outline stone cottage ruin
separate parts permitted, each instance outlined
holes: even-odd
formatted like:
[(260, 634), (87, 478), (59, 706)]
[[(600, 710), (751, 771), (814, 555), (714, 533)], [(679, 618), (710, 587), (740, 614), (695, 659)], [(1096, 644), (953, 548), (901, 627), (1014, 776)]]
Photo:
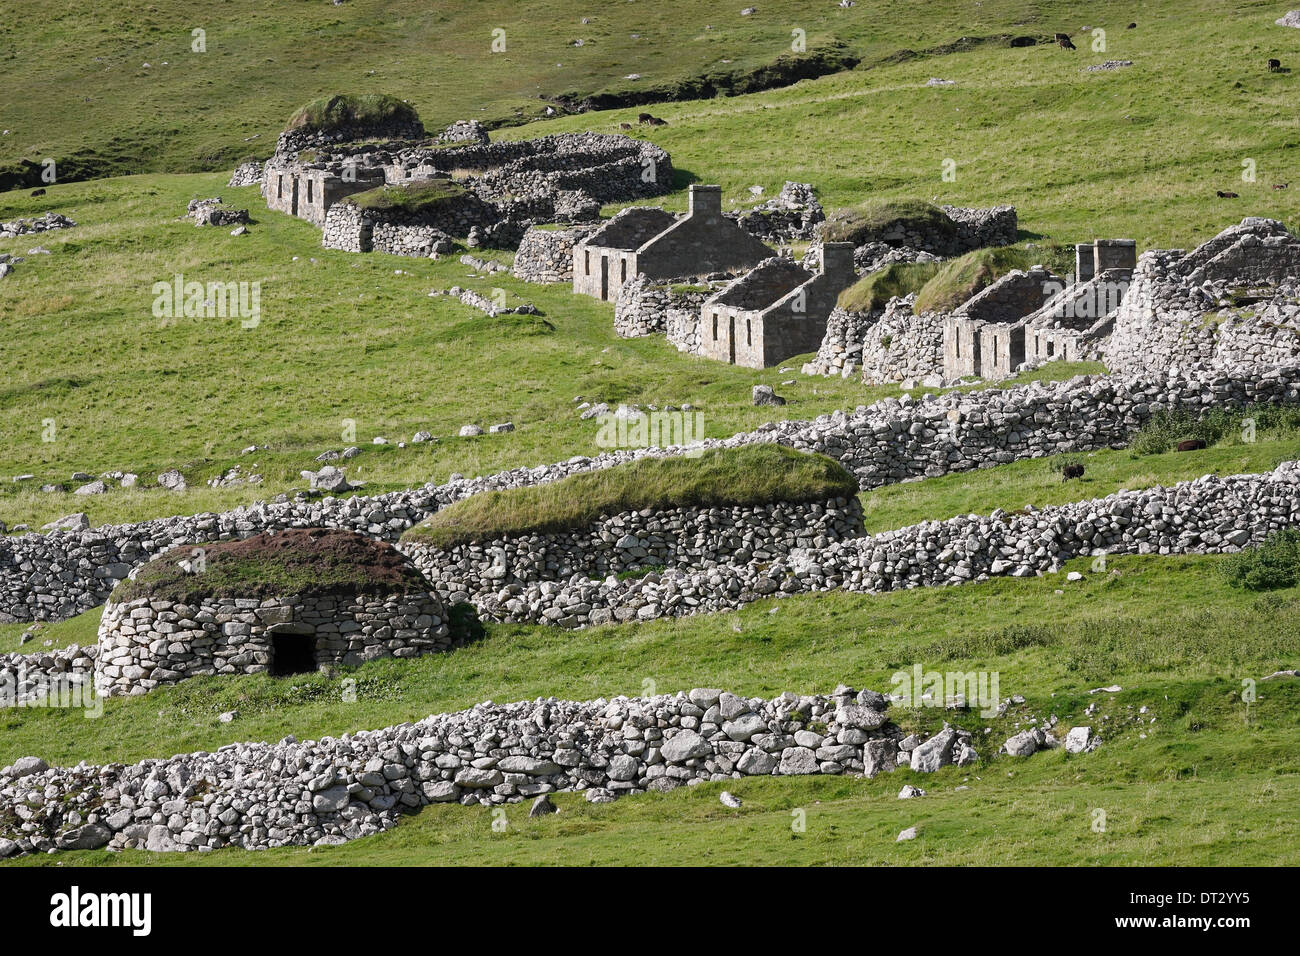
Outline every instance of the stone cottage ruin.
[[(412, 110), (400, 120), (328, 130), (296, 127), (282, 133), (275, 152), (262, 169), (261, 186), (268, 208), (304, 219), (324, 229), (323, 245), (354, 252), (378, 251), (427, 257), (443, 237), (513, 248), (533, 223), (595, 221), (603, 203), (662, 195), (671, 188), (673, 169), (668, 153), (651, 143), (619, 135), (580, 133), (553, 135), (531, 140), (492, 143), (482, 125), (472, 121), (454, 124), (437, 137), (429, 138)], [(455, 184), (429, 201), (429, 184)]]
[(828, 319), (840, 292), (856, 280), (853, 264), (854, 246), (848, 242), (823, 244), (820, 271), (813, 273), (791, 259), (779, 257), (766, 260), (704, 302), (700, 314), (700, 354), (716, 360), (757, 369), (773, 366), (792, 356), (816, 349), (824, 336)]
[(1097, 240), (1076, 246), (1076, 276), (1073, 280), (1055, 275), (1038, 265), (1027, 271), (1013, 270), (962, 304), (944, 320), (943, 375), (949, 381), (965, 377), (996, 379), (1011, 377), (1024, 365), (1037, 365), (1059, 359), (1074, 361), (1089, 357), (1110, 328), (1106, 317), (1113, 313), (1122, 300), (1136, 262), (1134, 240)]
[(626, 209), (574, 247), (573, 292), (611, 301), (627, 279), (641, 274), (653, 280), (685, 279), (750, 268), (771, 256), (771, 250), (757, 238), (722, 214), (720, 185), (690, 185), (688, 213), (679, 219), (660, 209), (640, 208)]

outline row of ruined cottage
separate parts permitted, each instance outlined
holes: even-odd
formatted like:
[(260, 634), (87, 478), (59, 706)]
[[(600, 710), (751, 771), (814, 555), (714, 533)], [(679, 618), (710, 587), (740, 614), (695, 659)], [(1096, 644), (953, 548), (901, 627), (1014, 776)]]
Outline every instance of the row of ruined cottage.
[[(1300, 272), (1300, 243), (1275, 220), (1247, 219), (1191, 252), (1151, 252), (1140, 273), (1137, 245), (1132, 239), (1097, 239), (1076, 245), (1073, 275), (1060, 276), (1040, 265), (1004, 274), (950, 311), (917, 313), (914, 297), (895, 298), (882, 309), (856, 311), (839, 305), (843, 292), (864, 276), (894, 262), (931, 262), (1018, 241), (1017, 213), (1011, 205), (980, 209), (943, 206), (943, 227), (892, 223), (854, 243), (818, 242), (818, 227), (826, 217), (810, 185), (787, 182), (780, 194), (748, 211), (724, 211), (720, 186), (692, 184), (683, 216), (653, 206), (631, 205), (606, 221), (599, 218), (602, 204), (655, 197), (671, 190), (672, 158), (655, 144), (620, 135), (582, 133), (494, 143), (480, 125), (469, 120), (427, 139), (421, 126), (321, 132), (289, 130), (265, 166), (237, 171), (232, 183), (259, 183), (268, 206), (320, 225), (326, 248), (435, 257), (458, 241), (517, 249), (512, 273), (524, 281), (572, 284), (573, 292), (615, 303), (614, 330), (624, 338), (660, 334), (681, 351), (759, 370), (814, 352), (803, 373), (860, 377), (867, 385), (910, 380), (939, 385), (974, 379), (1000, 380), (1049, 362), (1103, 359), (1113, 368), (1144, 365), (1142, 342), (1150, 337), (1163, 343), (1162, 363), (1186, 351), (1195, 362), (1213, 359), (1220, 331), (1230, 337), (1227, 354), (1286, 363), (1300, 356), (1291, 288)], [(1187, 277), (1217, 255), (1212, 275), (1244, 276), (1247, 289), (1189, 293)], [(423, 190), (433, 200), (372, 202), (375, 192)], [(1255, 309), (1206, 324), (1205, 311), (1244, 305)], [(811, 239), (807, 253), (796, 261), (788, 245)], [(1146, 291), (1124, 306), (1133, 285)], [(1182, 277), (1171, 291), (1166, 272)]]

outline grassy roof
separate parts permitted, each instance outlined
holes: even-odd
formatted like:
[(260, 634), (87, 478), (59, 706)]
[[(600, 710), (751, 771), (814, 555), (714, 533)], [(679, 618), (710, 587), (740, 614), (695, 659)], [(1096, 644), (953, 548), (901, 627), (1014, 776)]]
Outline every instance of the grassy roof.
[[(405, 556), (387, 543), (352, 532), (334, 529), (310, 528), (264, 533), (243, 540), (180, 546), (161, 555), (139, 569), (134, 579), (122, 580), (109, 599), (119, 603), (142, 597), (152, 597), (193, 604), (207, 597), (262, 598), (296, 595), (336, 595), (385, 594), (427, 591), (429, 586)], [(202, 563), (189, 572), (179, 564), (183, 560), (194, 565), (196, 549), (202, 549)]]
[(856, 205), (835, 210), (816, 228), (823, 241), (848, 241), (857, 245), (871, 240), (892, 226), (900, 224), (939, 233), (951, 237), (956, 235), (956, 225), (942, 209), (928, 202), (916, 200), (869, 200)]
[(419, 116), (414, 108), (396, 97), (384, 94), (336, 94), (315, 99), (296, 111), (290, 119), (287, 128), (292, 129), (304, 128), (330, 130), (351, 127), (381, 126), (402, 123), (420, 123)]
[(1013, 270), (1028, 270), (1033, 263), (1025, 250), (1013, 247), (992, 247), (977, 250), (945, 262), (919, 292), (915, 307), (917, 314), (926, 311), (951, 311), (995, 281)]
[(603, 516), (650, 508), (762, 505), (777, 502), (809, 502), (856, 495), (858, 488), (854, 477), (833, 459), (772, 444), (758, 444), (729, 449), (711, 449), (696, 457), (647, 458), (593, 472), (580, 473), (552, 483), (477, 494), (442, 509), (404, 534), (403, 541), (417, 541), (443, 548), (509, 536), (583, 529)]
[(837, 303), (841, 308), (856, 312), (867, 312), (884, 308), (891, 298), (920, 292), (938, 271), (939, 263), (929, 262), (894, 263), (863, 277), (840, 293)]
[(351, 195), (345, 200), (365, 209), (386, 210), (399, 210), (415, 212), (430, 208), (446, 200), (466, 195), (465, 187), (448, 179), (437, 178), (401, 184), (386, 185)]

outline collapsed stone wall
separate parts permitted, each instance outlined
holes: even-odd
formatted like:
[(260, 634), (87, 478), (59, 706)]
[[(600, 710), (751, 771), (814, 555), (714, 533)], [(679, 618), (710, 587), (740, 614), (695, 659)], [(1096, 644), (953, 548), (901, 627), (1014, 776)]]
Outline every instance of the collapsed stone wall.
[(0, 703), (19, 704), (58, 694), (60, 689), (91, 684), (98, 649), (94, 646), (84, 647), (70, 645), (64, 648), (31, 653), (13, 652), (0, 655)]
[(573, 247), (598, 228), (598, 223), (572, 225), (562, 229), (548, 229), (532, 226), (524, 233), (515, 256), (512, 268), (513, 276), (524, 281), (538, 283), (570, 283), (573, 278)]
[(1216, 554), (1260, 544), (1272, 531), (1300, 525), (1300, 464), (1290, 461), (1271, 473), (1220, 478), (1212, 475), (1166, 488), (1122, 492), (1105, 498), (1019, 512), (996, 511), (988, 516), (966, 515), (797, 551), (775, 561), (715, 566), (704, 570), (670, 569), (634, 580), (593, 582), (577, 575), (561, 586), (552, 582), (504, 585), (496, 596), (477, 603), (481, 615), (499, 621), (580, 627), (618, 621), (645, 620), (732, 609), (766, 597), (830, 591), (871, 592), (957, 584), (999, 576), (1024, 577), (1054, 571), (1065, 561), (1078, 556), (1132, 554)]
[[(1300, 404), (1300, 365), (1261, 370), (1195, 369), (1145, 377), (1081, 376), (1064, 383), (1036, 383), (1010, 388), (886, 399), (869, 406), (803, 421), (778, 421), (724, 440), (706, 440), (696, 447), (732, 447), (767, 440), (835, 458), (853, 473), (862, 489), (1057, 454), (1120, 446), (1156, 412), (1172, 408), (1198, 417), (1215, 408), (1245, 408), (1259, 404)], [(255, 504), (229, 512), (173, 517), (131, 524), (0, 538), (0, 620), (62, 620), (99, 605), (134, 566), (174, 545), (247, 537), (262, 531), (299, 527), (344, 528), (392, 541), (410, 526), (450, 502), (482, 491), (539, 484), (645, 457), (681, 453), (679, 448), (623, 450), (532, 468), (524, 468), (375, 496)]]
[(883, 694), (841, 687), (832, 696), (784, 694), (772, 699), (740, 697), (720, 690), (699, 688), (671, 695), (576, 702), (552, 698), (506, 704), (483, 703), (459, 713), (432, 715), (414, 723), (305, 742), (289, 736), (278, 743), (233, 743), (218, 750), (122, 764), (49, 768), (40, 758), (23, 758), (0, 771), (0, 811), (23, 807), (25, 812), (0, 814), (0, 857), (62, 849), (138, 849), (174, 851), (338, 844), (393, 828), (407, 811), (434, 803), (500, 805), (559, 791), (584, 791), (589, 802), (608, 802), (618, 796), (746, 777), (854, 773), (872, 776), (905, 764), (923, 772), (978, 759), (967, 733), (946, 727), (929, 739), (907, 736), (889, 719), (889, 700)]
[(447, 603), (477, 602), (509, 585), (546, 581), (568, 581), (571, 577), (602, 578), (627, 572), (661, 567), (706, 568), (722, 563), (774, 560), (798, 547), (820, 547), (831, 541), (855, 537), (862, 532), (862, 509), (857, 500), (835, 499), (818, 503), (780, 503), (750, 507), (679, 508), (621, 513), (601, 518), (580, 531), (512, 536), (443, 549), (415, 539), (404, 540), (399, 547), (428, 579), (434, 591)]
[(1249, 217), (1188, 253), (1179, 250), (1146, 252), (1141, 256), (1124, 299), (1115, 314), (1114, 330), (1105, 349), (1106, 363), (1114, 370), (1126, 373), (1156, 372), (1192, 365), (1222, 366), (1246, 362), (1262, 366), (1294, 364), (1300, 353), (1300, 242), (1277, 220)]
[(361, 208), (346, 199), (331, 205), (325, 216), (322, 239), (322, 247), (352, 252), (380, 251), (403, 256), (427, 257), (451, 237), (468, 237), (476, 229), (506, 244), (518, 239), (511, 233), (498, 233), (501, 223), (496, 209), (471, 194), (448, 198), (418, 212), (396, 209)]
[(192, 605), (149, 596), (107, 605), (100, 623), (94, 670), (96, 690), (104, 696), (145, 693), (152, 688), (197, 676), (264, 673), (272, 670), (277, 639), (305, 642), (317, 667), (352, 666), (381, 657), (410, 657), (451, 648), (452, 641), (442, 602), (433, 592), (395, 595), (349, 596), (327, 595), (262, 599), (206, 598)]
[(885, 384), (914, 379), (942, 385), (944, 314), (929, 311), (916, 316), (914, 311), (915, 293), (905, 297), (893, 297), (883, 311), (855, 312), (836, 307), (829, 320), (826, 333), (815, 359), (802, 367), (805, 374), (850, 376), (860, 369), (863, 384)]
[(814, 238), (816, 226), (825, 219), (825, 213), (810, 184), (786, 181), (777, 196), (743, 212), (725, 214), (748, 232), (769, 243), (787, 243), (798, 240), (808, 240)]
[(47, 211), (43, 216), (32, 219), (21, 218), (5, 222), (0, 222), (0, 239), (12, 238), (55, 230), (75, 227), (78, 223), (61, 214)]
[(228, 183), (228, 188), (234, 188), (261, 184), (263, 173), (263, 165), (261, 161), (251, 160), (240, 164), (233, 172)]
[[(697, 324), (701, 306), (713, 291), (713, 287), (677, 286), (652, 280), (644, 275), (639, 274), (630, 278), (621, 286), (615, 303), (614, 330), (620, 337), (629, 338), (665, 333), (669, 330), (670, 314), (675, 311), (695, 315)], [(676, 327), (680, 329), (683, 323), (679, 318)]]

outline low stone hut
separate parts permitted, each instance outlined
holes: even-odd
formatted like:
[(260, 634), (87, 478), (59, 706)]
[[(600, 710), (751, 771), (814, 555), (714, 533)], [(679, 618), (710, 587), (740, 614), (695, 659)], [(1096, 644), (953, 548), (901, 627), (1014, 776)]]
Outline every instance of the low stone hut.
[(108, 598), (99, 629), (94, 684), (102, 695), (141, 694), (159, 685), (203, 675), (268, 673), (282, 675), (357, 664), (380, 657), (409, 657), (450, 648), (452, 642), (444, 606), (412, 563), (390, 544), (349, 531), (315, 528), (267, 532), (248, 539), (174, 548), (141, 567)]

